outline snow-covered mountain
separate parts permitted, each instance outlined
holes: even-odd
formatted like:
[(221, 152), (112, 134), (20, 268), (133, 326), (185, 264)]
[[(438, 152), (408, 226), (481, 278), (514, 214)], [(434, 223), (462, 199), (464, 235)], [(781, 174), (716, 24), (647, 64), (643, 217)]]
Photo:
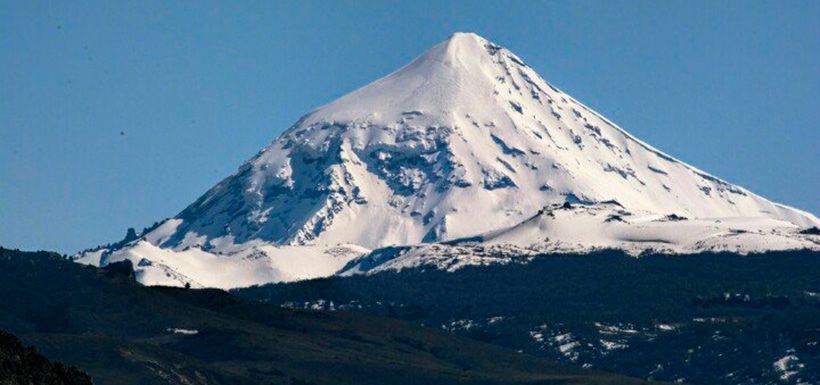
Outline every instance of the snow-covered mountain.
[[(663, 239), (670, 251), (710, 249), (700, 242), (714, 236), (735, 228), (718, 218), (731, 218), (752, 241), (738, 242), (737, 250), (818, 246), (816, 239), (797, 234), (800, 229), (820, 225), (820, 220), (812, 214), (772, 202), (686, 164), (646, 144), (550, 84), (513, 53), (472, 33), (456, 33), (397, 71), (309, 113), (268, 146), (175, 217), (118, 251), (102, 250), (82, 256), (81, 261), (98, 264), (124, 258), (171, 267), (175, 258), (195, 261), (172, 271), (183, 276), (224, 276), (211, 260), (220, 258), (249, 266), (249, 270), (259, 272), (259, 263), (280, 273), (265, 273), (250, 281), (237, 274), (243, 284), (280, 280), (282, 276), (302, 277), (277, 270), (273, 249), (295, 247), (288, 258), (298, 261), (302, 254), (339, 256), (337, 244), (349, 251), (341, 254), (353, 259), (380, 247), (449, 241), (472, 237), (484, 242), (509, 243), (523, 248), (535, 243), (552, 250), (580, 250), (591, 247), (647, 248), (662, 226), (647, 226), (654, 218), (692, 218), (687, 227), (698, 229), (678, 241)], [(591, 209), (554, 220), (542, 219), (548, 208), (570, 201)], [(597, 224), (602, 217), (589, 214), (607, 209), (625, 219), (610, 226)], [(758, 229), (772, 229), (789, 242), (778, 242)], [(335, 261), (320, 269), (324, 273), (347, 261)], [(175, 256), (193, 251), (218, 257)], [(587, 232), (577, 231), (576, 223), (596, 222), (582, 226)], [(257, 255), (255, 263), (247, 263), (247, 255)]]

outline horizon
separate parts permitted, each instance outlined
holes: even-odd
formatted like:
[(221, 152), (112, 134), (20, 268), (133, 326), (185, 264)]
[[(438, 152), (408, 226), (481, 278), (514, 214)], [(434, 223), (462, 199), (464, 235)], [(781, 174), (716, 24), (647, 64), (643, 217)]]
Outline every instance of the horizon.
[[(548, 81), (589, 106), (637, 138), (682, 161), (771, 200), (812, 213), (820, 211), (815, 191), (820, 186), (817, 121), (820, 111), (812, 107), (820, 95), (820, 41), (806, 13), (820, 16), (820, 5), (808, 1), (803, 9), (749, 3), (737, 19), (719, 23), (719, 12), (699, 13), (703, 3), (658, 4), (634, 14), (602, 2), (592, 11), (571, 3), (549, 3), (579, 15), (564, 26), (559, 19), (539, 32), (517, 25), (515, 18), (531, 18), (526, 8), (505, 10), (495, 17), (514, 19), (500, 26), (490, 17), (476, 21), (454, 9), (440, 8), (449, 23), (435, 23), (439, 16), (417, 11), (375, 37), (356, 22), (393, 14), (395, 10), (383, 5), (347, 10), (338, 4), (313, 7), (302, 4), (239, 6), (210, 15), (206, 9), (177, 4), (121, 4), (70, 9), (64, 5), (5, 4), (0, 7), (4, 23), (0, 37), (2, 76), (0, 151), (0, 180), (0, 245), (9, 248), (56, 250), (65, 254), (121, 239), (127, 228), (140, 229), (176, 214), (310, 111), (394, 71), (459, 30), (477, 34), (516, 53)], [(667, 53), (668, 39), (680, 36), (695, 14), (713, 31), (699, 31)], [(639, 26), (626, 22), (591, 30), (581, 22), (599, 12), (598, 17), (636, 18)], [(352, 18), (320, 30), (310, 28), (317, 15), (346, 14)], [(620, 47), (610, 46), (618, 36), (628, 36)], [(547, 38), (557, 34), (570, 42), (560, 42)], [(755, 40), (740, 34), (756, 30)], [(787, 38), (806, 37), (802, 44)], [(711, 11), (732, 5), (711, 5)], [(775, 97), (765, 98), (777, 86)]]

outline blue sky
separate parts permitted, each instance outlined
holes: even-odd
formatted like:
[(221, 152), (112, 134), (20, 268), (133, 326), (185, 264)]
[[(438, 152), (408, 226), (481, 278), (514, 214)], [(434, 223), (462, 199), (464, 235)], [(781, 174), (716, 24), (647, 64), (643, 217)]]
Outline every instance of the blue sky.
[(820, 1), (550, 1), (376, 2), (264, 1), (139, 1), (53, 2), (0, 0), (0, 246), (30, 249), (50, 249), (66, 253), (122, 238), (127, 227), (141, 228), (174, 215), (262, 148), (304, 113), (392, 71), (456, 31), (472, 31), (506, 47), (522, 57), (545, 78), (647, 142), (687, 162), (774, 200), (820, 214), (820, 26)]

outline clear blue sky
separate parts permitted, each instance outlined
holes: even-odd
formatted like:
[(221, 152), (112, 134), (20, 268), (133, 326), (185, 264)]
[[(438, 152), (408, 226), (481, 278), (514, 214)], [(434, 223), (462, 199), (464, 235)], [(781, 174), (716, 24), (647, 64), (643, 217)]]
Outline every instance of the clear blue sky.
[(577, 1), (569, 2), (495, 1), (432, 2), (226, 1), (0, 1), (0, 246), (69, 252), (122, 238), (127, 227), (141, 228), (175, 214), (261, 149), (304, 113), (392, 71), (455, 31), (472, 31), (513, 50), (544, 77), (646, 141), (702, 169), (781, 202), (820, 214), (820, 1)]

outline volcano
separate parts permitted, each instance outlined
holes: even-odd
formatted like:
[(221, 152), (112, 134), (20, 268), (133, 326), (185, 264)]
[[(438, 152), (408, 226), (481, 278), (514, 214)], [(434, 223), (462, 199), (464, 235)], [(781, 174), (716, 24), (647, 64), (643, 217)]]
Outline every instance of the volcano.
[(367, 258), (371, 251), (389, 246), (420, 245), (407, 255), (426, 256), (431, 246), (467, 248), (463, 244), (509, 245), (512, 254), (524, 249), (575, 251), (606, 247), (640, 250), (648, 248), (671, 251), (734, 250), (742, 252), (770, 249), (818, 247), (817, 237), (800, 232), (820, 224), (813, 214), (769, 201), (745, 189), (686, 164), (640, 140), (544, 80), (517, 55), (475, 34), (458, 32), (398, 70), (305, 115), (259, 153), (177, 215), (118, 248), (103, 248), (82, 253), (78, 261), (99, 265), (128, 258), (142, 268), (142, 282), (230, 287), (273, 281), (302, 279), (332, 274), (353, 260)]

